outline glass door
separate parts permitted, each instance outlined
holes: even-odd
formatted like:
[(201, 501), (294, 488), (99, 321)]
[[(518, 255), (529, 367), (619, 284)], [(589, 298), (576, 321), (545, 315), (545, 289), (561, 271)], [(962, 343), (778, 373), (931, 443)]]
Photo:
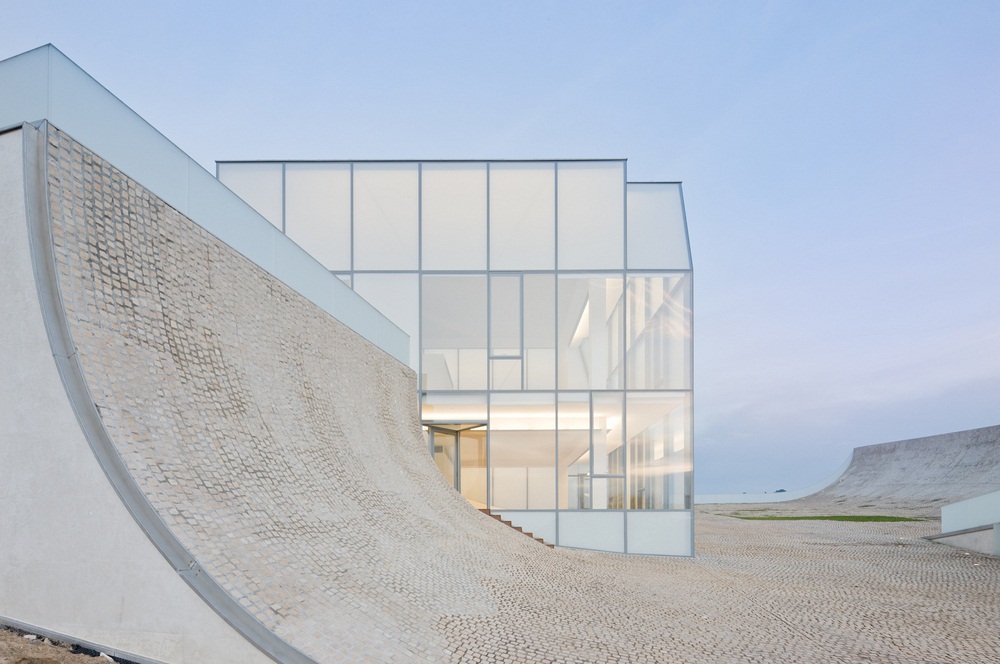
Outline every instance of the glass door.
[(436, 466), (455, 489), (474, 505), (481, 508), (486, 507), (486, 423), (435, 424), (426, 424), (431, 452)]

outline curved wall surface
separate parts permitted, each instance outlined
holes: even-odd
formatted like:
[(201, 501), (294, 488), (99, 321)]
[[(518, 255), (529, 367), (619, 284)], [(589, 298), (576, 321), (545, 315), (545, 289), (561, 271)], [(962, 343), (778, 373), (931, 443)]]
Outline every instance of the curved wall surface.
[[(19, 291), (21, 305), (4, 305), (5, 374), (3, 420), (9, 426), (2, 453), (18, 460), (6, 468), (5, 498), (17, 507), (1, 517), (0, 617), (89, 640), (152, 661), (256, 661), (265, 653), (280, 661), (299, 661), (594, 660), (629, 651), (636, 661), (656, 661), (671, 613), (663, 611), (663, 592), (614, 563), (615, 557), (587, 552), (553, 551), (477, 512), (445, 482), (427, 454), (418, 419), (415, 376), (408, 368), (325, 313), (58, 129), (44, 124), (5, 135), (4, 155), (22, 133), (30, 137), (23, 152), (25, 178), (4, 187), (5, 199), (22, 217), (4, 216), (5, 250), (19, 261), (4, 271), (4, 291)], [(30, 578), (47, 582), (29, 593)]]
[(1000, 486), (1000, 425), (855, 448), (846, 462), (832, 476), (814, 485), (789, 492), (766, 494), (707, 494), (695, 496), (697, 504), (754, 503), (784, 502), (806, 498), (839, 501), (861, 500), (902, 501), (924, 503), (941, 503), (966, 499), (997, 490)]
[(994, 426), (855, 448), (851, 464), (842, 476), (819, 494), (831, 498), (864, 498), (875, 497), (884, 499), (952, 502), (1000, 489), (1000, 425)]
[(105, 652), (140, 661), (264, 662), (269, 660), (214, 612), (166, 561), (133, 518), (102, 471), (70, 403), (57, 366), (66, 354), (56, 355), (48, 339), (34, 274), (27, 207), (45, 210), (45, 184), (25, 177), (27, 171), (45, 168), (34, 150), (25, 151), (24, 133), (30, 146), (42, 147), (39, 132), (30, 126), (0, 135), (0, 377), (0, 505), (0, 620), (100, 645)]

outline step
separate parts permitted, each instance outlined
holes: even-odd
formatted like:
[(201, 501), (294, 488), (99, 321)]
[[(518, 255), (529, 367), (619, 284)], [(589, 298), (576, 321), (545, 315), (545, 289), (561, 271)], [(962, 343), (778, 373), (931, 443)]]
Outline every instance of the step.
[(524, 531), (522, 527), (514, 526), (510, 521), (502, 519), (499, 515), (493, 514), (488, 508), (477, 508), (480, 512), (519, 532), (549, 548), (555, 548), (554, 545), (546, 542), (542, 538), (536, 537), (530, 532)]

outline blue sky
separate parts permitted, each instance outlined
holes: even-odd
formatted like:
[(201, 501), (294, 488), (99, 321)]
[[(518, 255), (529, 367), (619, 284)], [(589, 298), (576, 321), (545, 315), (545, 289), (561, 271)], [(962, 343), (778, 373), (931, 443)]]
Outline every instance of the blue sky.
[(627, 157), (630, 180), (683, 180), (696, 273), (696, 479), (698, 492), (791, 489), (830, 475), (856, 446), (1000, 423), (1000, 2), (215, 2), (3, 2), (0, 58), (51, 42), (211, 171), (215, 159)]

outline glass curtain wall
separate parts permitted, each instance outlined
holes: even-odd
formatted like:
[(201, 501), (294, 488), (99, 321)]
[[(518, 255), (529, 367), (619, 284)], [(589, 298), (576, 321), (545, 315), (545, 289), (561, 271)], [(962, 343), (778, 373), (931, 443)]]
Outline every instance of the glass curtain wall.
[(686, 510), (691, 508), (692, 287), (690, 258), (680, 187), (677, 183), (626, 183), (624, 160), (599, 161), (463, 162), (367, 162), (220, 164), (219, 177), (355, 289), (411, 336), (411, 366), (417, 373), (428, 448), (444, 477), (474, 504), (498, 510)]

